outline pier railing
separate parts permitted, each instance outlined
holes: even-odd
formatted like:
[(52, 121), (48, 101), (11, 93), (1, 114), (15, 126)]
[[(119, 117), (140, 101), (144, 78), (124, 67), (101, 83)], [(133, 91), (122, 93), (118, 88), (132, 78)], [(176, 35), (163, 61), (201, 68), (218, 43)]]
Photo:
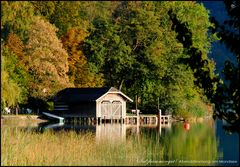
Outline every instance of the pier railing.
[(126, 116), (125, 119), (125, 123), (128, 124), (138, 124), (136, 123), (143, 124), (159, 124), (157, 123), (165, 124), (169, 123), (171, 120), (171, 115), (161, 115), (160, 118), (157, 114), (157, 116), (139, 115), (141, 116)]

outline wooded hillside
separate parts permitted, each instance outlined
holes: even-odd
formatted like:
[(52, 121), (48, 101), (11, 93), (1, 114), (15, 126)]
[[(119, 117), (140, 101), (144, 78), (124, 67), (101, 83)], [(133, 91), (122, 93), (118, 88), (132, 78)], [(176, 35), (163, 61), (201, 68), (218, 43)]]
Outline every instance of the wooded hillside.
[[(187, 116), (202, 116), (207, 114), (207, 108), (215, 94), (219, 80), (215, 72), (215, 62), (208, 58), (211, 42), (217, 39), (215, 35), (208, 34), (208, 29), (213, 26), (209, 19), (208, 11), (201, 4), (188, 1), (165, 2), (129, 1), (125, 2), (117, 1), (96, 1), (92, 2), (78, 1), (73, 2), (59, 1), (35, 1), (13, 2), (3, 1), (1, 5), (1, 77), (1, 93), (1, 107), (9, 106), (14, 108), (18, 105), (28, 105), (32, 100), (45, 102), (50, 101), (57, 91), (67, 87), (93, 87), (112, 86), (118, 88), (134, 100), (137, 95), (139, 108), (145, 112), (155, 112), (157, 108), (157, 99), (160, 99), (160, 108), (164, 111), (169, 111), (176, 115)], [(130, 104), (130, 109), (136, 104)]]

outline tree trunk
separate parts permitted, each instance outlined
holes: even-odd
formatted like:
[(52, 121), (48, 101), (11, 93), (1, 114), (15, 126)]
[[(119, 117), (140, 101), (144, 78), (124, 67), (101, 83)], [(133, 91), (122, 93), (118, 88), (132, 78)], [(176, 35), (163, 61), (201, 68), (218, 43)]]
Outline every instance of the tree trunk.
[(119, 88), (120, 92), (121, 91), (122, 85), (123, 87), (124, 79), (122, 79), (118, 88)]

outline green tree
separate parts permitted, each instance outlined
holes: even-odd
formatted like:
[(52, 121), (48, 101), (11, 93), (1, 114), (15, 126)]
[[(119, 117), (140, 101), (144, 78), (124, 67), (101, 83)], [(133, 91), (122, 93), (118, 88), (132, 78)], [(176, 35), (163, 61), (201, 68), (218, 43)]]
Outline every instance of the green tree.
[[(85, 43), (85, 54), (88, 58), (92, 70), (96, 72), (103, 73), (106, 81), (106, 85), (111, 86), (116, 86), (129, 94), (133, 99), (136, 94), (139, 98), (140, 107), (144, 110), (149, 110), (156, 111), (157, 98), (161, 96), (161, 107), (165, 110), (171, 110), (177, 112), (186, 110), (193, 114), (193, 110), (201, 110), (202, 113), (207, 106), (203, 103), (207, 101), (204, 97), (202, 90), (194, 85), (195, 77), (193, 71), (186, 68), (189, 67), (179, 60), (188, 56), (184, 50), (184, 46), (176, 39), (177, 33), (171, 29), (172, 22), (167, 13), (172, 7), (178, 8), (179, 4), (181, 5), (182, 9), (191, 7), (191, 11), (197, 10), (203, 10), (198, 4), (190, 2), (189, 3), (175, 3), (170, 5), (167, 3), (161, 2), (157, 3), (153, 2), (121, 2), (113, 13), (111, 19), (101, 18), (97, 18), (93, 20), (94, 27), (90, 30), (90, 34)], [(204, 30), (199, 37), (192, 40), (207, 53), (206, 44), (208, 44), (207, 32), (208, 18), (204, 18), (201, 24)], [(194, 20), (188, 17), (188, 22), (193, 22), (203, 16), (198, 16), (191, 12), (195, 16)], [(190, 26), (191, 30), (197, 29), (197, 26)], [(191, 107), (194, 103), (199, 105)]]
[(35, 17), (29, 32), (29, 40), (26, 49), (27, 54), (29, 57), (29, 65), (28, 69), (31, 76), (32, 80), (29, 85), (30, 93), (32, 97), (43, 99), (47, 99), (48, 97), (54, 95), (58, 91), (66, 87), (72, 86), (70, 85), (68, 77), (66, 73), (68, 72), (67, 52), (63, 49), (61, 41), (57, 38), (56, 33), (57, 30), (55, 26), (52, 25), (48, 22), (39, 17)]
[[(5, 47), (8, 49), (9, 53), (11, 52), (9, 59), (11, 59), (11, 61), (9, 61), (9, 66), (13, 66), (11, 67), (12, 68), (6, 67), (10, 69), (8, 70), (10, 73), (9, 74), (14, 81), (21, 87), (22, 95), (24, 98), (26, 100), (28, 96), (28, 87), (27, 87), (30, 77), (27, 71), (27, 66), (26, 68), (27, 62), (27, 57), (24, 53), (24, 45), (20, 38), (15, 34), (14, 33), (10, 33), (7, 38), (7, 40), (4, 46)], [(13, 69), (11, 72), (9, 70), (12, 69)]]
[(76, 2), (70, 1), (57, 1), (59, 2), (55, 2), (55, 6), (54, 11), (49, 19), (49, 22), (55, 25), (59, 30), (57, 33), (58, 37), (62, 37), (69, 29), (73, 27), (77, 27), (81, 28), (86, 29), (88, 25), (89, 24), (87, 20), (83, 20), (80, 16), (80, 14), (81, 6), (85, 4), (85, 2), (80, 2), (74, 1)]
[(56, 1), (30, 1), (30, 2), (34, 8), (35, 15), (39, 15), (43, 16), (47, 19), (50, 20), (55, 11), (55, 9)]
[(173, 25), (172, 29), (176, 31), (178, 33), (177, 38), (183, 45), (185, 49), (186, 54), (190, 56), (185, 57), (180, 60), (188, 64), (194, 72), (194, 74), (197, 80), (195, 82), (197, 86), (204, 89), (205, 93), (208, 97), (209, 99), (213, 99), (215, 92), (216, 94), (217, 84), (219, 83), (219, 79), (217, 77), (214, 73), (214, 64), (204, 55), (204, 51), (201, 51), (201, 49), (194, 46), (193, 43), (193, 33), (189, 29), (187, 25), (187, 23), (180, 23), (182, 22), (178, 20), (176, 13), (175, 15), (171, 9), (170, 8), (169, 13), (170, 17), (173, 23)]
[[(94, 19), (100, 16), (109, 19), (112, 13), (117, 6), (120, 2), (114, 1), (110, 2), (106, 1), (90, 1), (92, 2), (84, 1), (79, 2), (73, 1), (61, 1), (59, 2), (34, 2), (34, 6), (36, 6), (36, 9), (39, 9), (40, 13), (44, 16), (49, 19), (49, 22), (53, 24), (59, 29), (58, 34), (57, 32), (58, 37), (62, 37), (62, 35), (66, 34), (69, 29), (75, 27), (85, 30), (92, 26), (91, 23)], [(49, 6), (51, 8), (46, 8), (45, 6)]]
[(25, 102), (27, 98), (27, 92), (25, 82), (26, 84), (26, 78), (27, 74), (21, 66), (17, 66), (18, 58), (17, 56), (12, 53), (9, 49), (2, 45), (1, 48), (1, 99), (1, 108), (3, 109), (6, 107), (15, 107), (19, 104)]
[(9, 33), (12, 32), (13, 32), (18, 35), (23, 42), (26, 42), (28, 39), (28, 31), (34, 15), (34, 9), (31, 3), (26, 1), (24, 2), (15, 2), (5, 1), (1, 1), (1, 34), (3, 39), (6, 39)]

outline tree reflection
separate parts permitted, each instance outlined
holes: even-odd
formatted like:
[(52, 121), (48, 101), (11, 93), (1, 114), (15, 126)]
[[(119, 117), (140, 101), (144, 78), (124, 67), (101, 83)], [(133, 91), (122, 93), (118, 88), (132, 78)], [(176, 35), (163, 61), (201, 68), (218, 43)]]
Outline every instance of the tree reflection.
[(132, 138), (135, 138), (136, 145), (142, 146), (142, 151), (141, 155), (142, 159), (142, 162), (148, 163), (148, 165), (171, 165), (170, 163), (174, 163), (172, 165), (218, 165), (214, 163), (216, 163), (218, 159), (224, 155), (217, 150), (219, 143), (216, 138), (215, 131), (214, 120), (209, 120), (203, 123), (192, 123), (189, 130), (184, 129), (183, 123), (173, 124), (171, 130), (167, 130), (162, 132), (161, 136), (153, 129), (142, 129), (140, 137), (132, 136)]

